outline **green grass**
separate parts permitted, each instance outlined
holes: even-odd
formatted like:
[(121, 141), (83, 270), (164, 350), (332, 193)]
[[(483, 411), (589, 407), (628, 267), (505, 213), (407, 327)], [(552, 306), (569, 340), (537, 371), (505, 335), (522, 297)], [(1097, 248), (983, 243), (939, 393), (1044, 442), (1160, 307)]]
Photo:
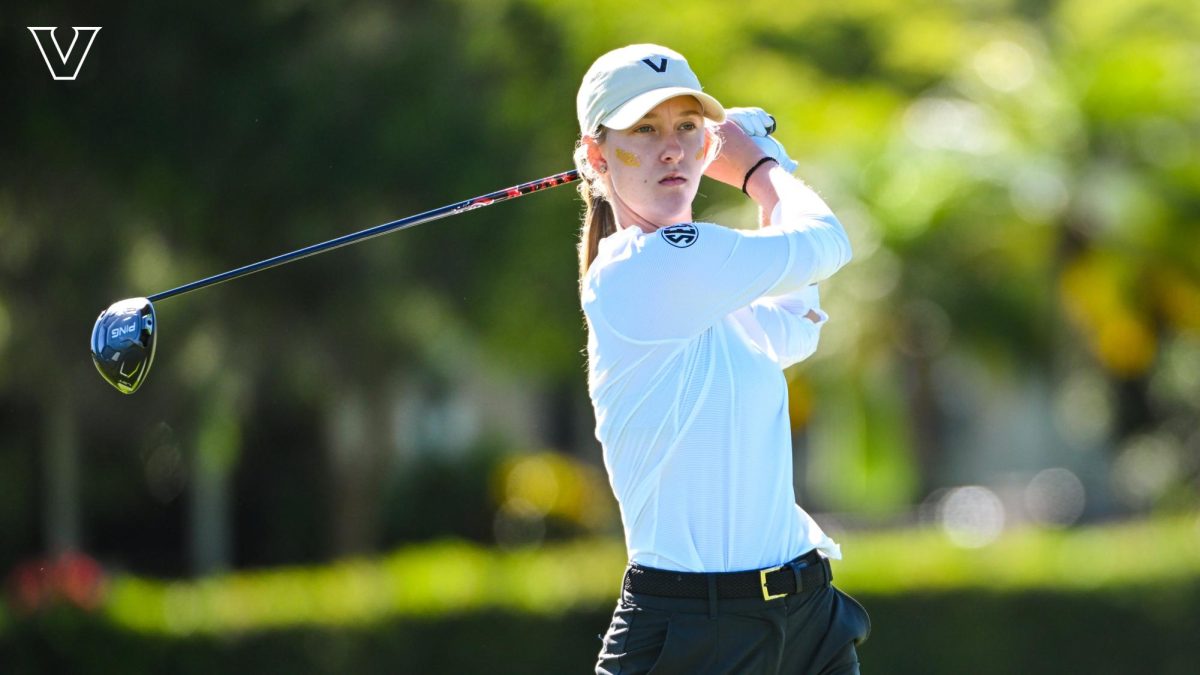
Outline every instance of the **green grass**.
[(928, 530), (845, 536), (842, 545), (846, 561), (835, 566), (836, 583), (849, 591), (889, 594), (928, 590), (980, 588), (1002, 590), (1058, 589), (1086, 591), (1102, 587), (1167, 583), (1200, 577), (1200, 518), (1194, 515), (1060, 531), (1031, 529), (1011, 530), (992, 545), (974, 550), (951, 546), (938, 530)]
[(309, 625), (339, 625), (369, 622), (399, 615), (428, 616), (488, 609), (540, 613), (558, 612), (617, 596), (625, 553), (619, 540), (588, 540), (550, 547), (504, 552), (459, 542), (444, 542), (408, 548), (378, 559), (350, 560), (327, 566), (243, 573), (186, 582), (165, 582), (125, 576), (112, 580), (106, 610), (111, 620), (134, 630), (175, 634), (232, 632)]
[[(326, 566), (241, 573), (192, 581), (162, 581), (122, 575), (111, 580), (104, 610), (113, 623), (138, 632), (173, 635), (234, 633), (303, 626), (334, 626), (362, 624), (400, 616), (431, 616), (489, 610), (547, 615), (610, 604), (616, 598), (625, 559), (621, 542), (601, 538), (517, 551), (502, 551), (459, 542), (443, 542), (408, 548), (378, 558), (350, 560)], [(833, 562), (836, 583), (847, 591), (881, 595), (978, 588), (1006, 591), (1050, 589), (1080, 590), (1158, 584), (1200, 578), (1200, 518), (1190, 516), (1062, 531), (1028, 529), (1012, 531), (985, 548), (965, 549), (952, 546), (938, 530), (855, 532), (839, 537), (846, 560)]]

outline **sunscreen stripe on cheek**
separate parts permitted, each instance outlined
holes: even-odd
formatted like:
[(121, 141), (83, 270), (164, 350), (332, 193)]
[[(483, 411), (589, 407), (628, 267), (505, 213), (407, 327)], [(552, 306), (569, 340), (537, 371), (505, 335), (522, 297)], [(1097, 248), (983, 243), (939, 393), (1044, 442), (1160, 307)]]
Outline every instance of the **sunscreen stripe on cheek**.
[(696, 160), (699, 161), (703, 160), (705, 155), (705, 148), (701, 147), (698, 151), (696, 156), (695, 157)]
[(640, 161), (636, 155), (617, 147), (615, 151), (619, 160), (624, 164), (631, 167), (640, 167)]

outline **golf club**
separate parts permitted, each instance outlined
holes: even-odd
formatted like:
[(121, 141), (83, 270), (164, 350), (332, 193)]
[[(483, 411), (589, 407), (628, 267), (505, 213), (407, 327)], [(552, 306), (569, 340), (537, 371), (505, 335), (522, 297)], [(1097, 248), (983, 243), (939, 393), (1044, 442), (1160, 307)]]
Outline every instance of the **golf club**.
[(103, 378), (119, 391), (126, 394), (133, 394), (145, 380), (154, 358), (157, 334), (157, 327), (154, 302), (234, 279), (409, 227), (480, 208), (542, 190), (574, 182), (580, 177), (577, 171), (570, 170), (380, 225), (248, 265), (149, 296), (126, 299), (113, 304), (99, 315), (93, 329), (90, 346), (93, 362)]

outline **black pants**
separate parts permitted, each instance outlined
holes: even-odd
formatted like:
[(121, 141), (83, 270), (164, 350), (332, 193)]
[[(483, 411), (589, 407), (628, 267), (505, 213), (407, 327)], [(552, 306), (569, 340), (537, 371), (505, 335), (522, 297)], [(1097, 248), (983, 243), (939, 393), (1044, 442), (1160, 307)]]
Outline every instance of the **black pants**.
[(625, 591), (617, 605), (596, 666), (597, 675), (733, 674), (858, 675), (859, 669), (855, 645), (866, 640), (870, 631), (869, 617), (859, 602), (829, 584), (770, 601), (759, 599), (726, 599), (716, 601), (659, 597)]

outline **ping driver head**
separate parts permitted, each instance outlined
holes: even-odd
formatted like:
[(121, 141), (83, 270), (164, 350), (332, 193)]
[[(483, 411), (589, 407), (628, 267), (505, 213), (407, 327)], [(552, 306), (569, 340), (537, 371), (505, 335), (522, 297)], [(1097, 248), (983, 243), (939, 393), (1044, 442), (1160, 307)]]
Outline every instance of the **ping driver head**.
[(145, 380), (153, 360), (157, 336), (155, 309), (147, 298), (131, 298), (116, 303), (100, 314), (94, 326), (91, 341), (91, 350), (93, 362), (104, 379), (122, 393), (133, 394)]

